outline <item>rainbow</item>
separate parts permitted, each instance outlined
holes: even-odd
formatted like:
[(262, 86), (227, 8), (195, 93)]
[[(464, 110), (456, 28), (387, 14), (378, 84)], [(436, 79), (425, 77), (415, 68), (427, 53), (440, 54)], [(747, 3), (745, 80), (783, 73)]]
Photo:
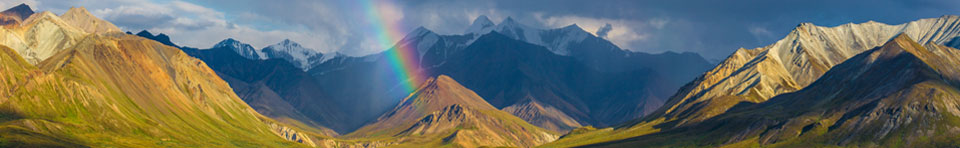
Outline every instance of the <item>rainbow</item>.
[[(413, 92), (419, 87), (418, 83), (423, 82), (425, 77), (419, 69), (418, 63), (419, 58), (418, 53), (414, 48), (410, 48), (409, 45), (398, 44), (392, 50), (387, 50), (385, 54), (389, 62), (392, 73), (399, 82), (402, 88), (407, 92)], [(389, 11), (385, 11), (383, 5), (390, 4), (389, 0), (362, 0), (366, 13), (366, 17), (371, 24), (377, 41), (378, 47), (388, 48), (394, 45), (394, 41), (398, 41), (404, 37), (406, 33), (404, 26), (397, 21), (389, 21)]]

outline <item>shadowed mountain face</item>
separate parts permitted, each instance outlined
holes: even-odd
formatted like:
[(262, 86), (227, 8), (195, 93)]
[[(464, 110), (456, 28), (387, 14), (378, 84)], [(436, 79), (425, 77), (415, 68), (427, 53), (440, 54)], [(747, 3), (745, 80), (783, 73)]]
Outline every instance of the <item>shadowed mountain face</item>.
[[(652, 86), (659, 86), (663, 83), (657, 79), (660, 75), (648, 69), (642, 69), (625, 72), (601, 72), (590, 68), (572, 57), (556, 55), (542, 47), (511, 39), (496, 32), (492, 32), (477, 39), (472, 45), (457, 53), (447, 60), (446, 64), (430, 71), (447, 74), (461, 81), (465, 86), (474, 90), (484, 97), (496, 107), (501, 108), (521, 103), (525, 99), (535, 100), (546, 106), (558, 109), (583, 124), (605, 126), (639, 117), (661, 104), (666, 93), (656, 94), (660, 92), (669, 92)], [(654, 106), (649, 109), (646, 105)]]
[(21, 4), (14, 7), (1, 12), (0, 13), (0, 25), (17, 24), (19, 24), (25, 20), (30, 16), (34, 14), (34, 12), (28, 5), (24, 4)]
[[(462, 35), (439, 35), (422, 27), (412, 32), (398, 43), (397, 47), (409, 47), (419, 53), (419, 59), (409, 59), (421, 66), (416, 70), (433, 76), (448, 74), (463, 81), (465, 86), (475, 90), (497, 108), (528, 103), (520, 100), (534, 100), (539, 107), (526, 107), (514, 108), (513, 113), (525, 113), (528, 121), (551, 126), (550, 130), (565, 131), (581, 125), (607, 126), (648, 114), (663, 102), (683, 82), (675, 78), (695, 75), (710, 65), (698, 55), (669, 53), (657, 54), (636, 53), (624, 51), (608, 41), (595, 37), (576, 26), (555, 29), (540, 30), (539, 39), (564, 46), (542, 46), (503, 35), (491, 29), (487, 32)], [(313, 78), (288, 77), (306, 83), (323, 84), (324, 87), (306, 88), (262, 79), (265, 83), (278, 85), (270, 87), (301, 90), (311, 90), (325, 97), (302, 97), (317, 102), (333, 103), (335, 107), (326, 107), (315, 104), (305, 104), (297, 109), (302, 114), (314, 122), (342, 133), (347, 133), (375, 120), (411, 92), (404, 92), (400, 86), (408, 81), (397, 79), (393, 74), (392, 65), (394, 61), (387, 61), (386, 52), (362, 57), (339, 56), (335, 54), (326, 56), (288, 40), (259, 50), (235, 40), (227, 39), (213, 48), (230, 48), (245, 58), (253, 60), (270, 59), (283, 59), (308, 72)], [(561, 48), (583, 56), (557, 54), (552, 50)], [(247, 71), (253, 74), (237, 72), (233, 77), (242, 77), (263, 72)], [(304, 109), (324, 108), (325, 112), (304, 111)], [(224, 60), (209, 54), (204, 60)], [(216, 64), (210, 64), (219, 74), (228, 73), (220, 70)], [(243, 68), (238, 63), (230, 70)], [(679, 66), (666, 67), (668, 62)], [(515, 109), (539, 109), (529, 111)], [(152, 37), (164, 42), (161, 37)], [(291, 97), (280, 94), (280, 98)], [(634, 62), (642, 64), (622, 64)], [(532, 114), (545, 114), (539, 117)], [(509, 28), (509, 23), (502, 26)]]
[[(725, 113), (695, 125), (684, 126), (654, 134), (603, 144), (595, 146), (709, 146), (728, 145), (751, 146), (843, 146), (866, 147), (877, 146), (906, 147), (947, 146), (960, 144), (956, 135), (960, 133), (960, 109), (957, 105), (960, 101), (960, 75), (957, 63), (960, 56), (960, 50), (933, 44), (922, 46), (905, 35), (899, 35), (883, 45), (855, 56), (831, 69), (822, 77), (802, 90), (777, 96), (759, 104), (746, 103), (740, 104)], [(682, 143), (678, 141), (698, 141), (690, 143)]]
[(337, 113), (341, 110), (336, 102), (323, 102), (325, 96), (319, 92), (321, 86), (307, 74), (285, 61), (277, 59), (265, 60), (254, 60), (246, 59), (227, 47), (200, 50), (191, 48), (181, 48), (184, 52), (203, 61), (231, 86), (238, 96), (260, 113), (279, 121), (293, 125), (297, 125), (304, 129), (316, 129), (311, 132), (333, 136), (338, 134), (326, 128), (327, 126), (340, 127), (343, 123), (335, 122), (347, 117)]
[(403, 145), (422, 147), (429, 146), (451, 145), (461, 147), (500, 146), (523, 147), (531, 147), (554, 140), (557, 136), (553, 133), (530, 124), (510, 114), (496, 109), (475, 93), (461, 85), (448, 76), (442, 75), (426, 80), (417, 90), (402, 101), (391, 111), (383, 115), (375, 122), (352, 133), (347, 137), (359, 137), (371, 139), (395, 139), (394, 142)]
[[(629, 53), (620, 49), (606, 41), (588, 34), (583, 41), (574, 40), (566, 47), (577, 48), (577, 52), (587, 52), (593, 49), (611, 57), (596, 56), (592, 58), (580, 58), (575, 55), (560, 55), (545, 47), (517, 40), (494, 31), (481, 36), (476, 34), (458, 35), (438, 35), (424, 28), (419, 28), (399, 42), (397, 46), (410, 47), (418, 52), (421, 57), (412, 61), (421, 65), (419, 70), (434, 75), (446, 74), (463, 82), (464, 86), (474, 90), (498, 109), (521, 103), (524, 97), (539, 101), (543, 107), (559, 109), (561, 113), (550, 117), (570, 116), (580, 124), (602, 126), (607, 126), (642, 116), (651, 112), (663, 102), (683, 81), (673, 80), (674, 76), (694, 75), (709, 66), (706, 61), (694, 54), (681, 54), (669, 53), (659, 54)], [(382, 53), (363, 57), (336, 57), (308, 71), (323, 84), (339, 86), (324, 88), (334, 98), (353, 98), (360, 99), (375, 98), (365, 102), (371, 102), (364, 111), (385, 112), (382, 107), (386, 104), (392, 104), (399, 100), (388, 98), (402, 98), (406, 93), (398, 91), (401, 80), (395, 80), (389, 73), (391, 61), (387, 61)], [(644, 64), (635, 65), (591, 63), (585, 61), (598, 61), (614, 63), (632, 61)], [(550, 33), (546, 30), (544, 36), (563, 36), (576, 33), (576, 29), (568, 29), (570, 33)], [(566, 131), (573, 127), (564, 127), (551, 130)], [(660, 66), (668, 63), (678, 63), (675, 67)], [(569, 119), (558, 119), (550, 121), (565, 121)], [(620, 51), (614, 54), (605, 52)], [(566, 123), (548, 123), (553, 124), (572, 124)], [(618, 60), (614, 62), (606, 60)]]
[[(135, 34), (135, 35), (150, 39), (161, 43), (169, 46), (180, 48), (181, 47), (177, 45), (172, 42), (168, 36), (162, 33), (155, 35), (154, 35), (146, 30), (144, 30)], [(132, 34), (131, 32), (127, 32), (127, 34)]]

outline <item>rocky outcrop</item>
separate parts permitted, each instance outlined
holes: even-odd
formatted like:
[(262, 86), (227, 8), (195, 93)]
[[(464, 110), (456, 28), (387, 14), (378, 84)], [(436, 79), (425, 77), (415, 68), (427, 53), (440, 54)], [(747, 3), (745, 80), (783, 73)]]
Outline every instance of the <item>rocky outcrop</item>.
[(317, 147), (317, 146), (314, 142), (313, 138), (306, 134), (302, 133), (295, 129), (282, 125), (270, 122), (265, 122), (265, 124), (269, 125), (272, 130), (272, 132), (283, 138), (287, 140), (296, 142), (311, 146), (312, 147)]
[(560, 133), (564, 133), (575, 128), (582, 126), (576, 120), (553, 107), (549, 106), (544, 106), (531, 98), (531, 99), (524, 103), (519, 103), (503, 108), (502, 110), (518, 117), (536, 126)]

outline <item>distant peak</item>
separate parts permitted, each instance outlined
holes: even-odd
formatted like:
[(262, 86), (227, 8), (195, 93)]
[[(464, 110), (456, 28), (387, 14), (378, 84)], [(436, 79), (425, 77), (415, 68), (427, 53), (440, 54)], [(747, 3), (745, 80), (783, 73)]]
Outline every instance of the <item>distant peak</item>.
[(488, 17), (484, 15), (480, 15), (482, 16), (477, 17), (467, 29), (465, 33), (470, 33), (483, 34), (490, 31), (491, 30), (496, 26), (492, 21), (490, 21)]
[(512, 17), (508, 16), (508, 17), (504, 19), (501, 23), (502, 24), (515, 24), (517, 23)]
[(474, 19), (475, 20), (471, 23), (476, 24), (485, 25), (489, 24), (490, 25), (495, 24), (485, 15), (481, 15)]
[(143, 30), (137, 33), (136, 34), (136, 35), (141, 36), (154, 36), (153, 34), (146, 30)]
[(17, 8), (24, 8), (28, 9), (30, 8), (29, 5), (25, 4), (26, 3), (22, 3), (10, 9)]
[(225, 39), (218, 43), (235, 43), (240, 41), (233, 39), (235, 38), (229, 38)]
[(242, 48), (245, 46), (250, 46), (232, 38), (226, 38), (228, 39), (225, 39), (216, 44), (213, 48), (228, 47)]
[(10, 15), (16, 15), (20, 17), (20, 19), (25, 19), (29, 17), (30, 15), (34, 14), (34, 12), (31, 7), (25, 4), (26, 3), (22, 3), (18, 5), (8, 9), (0, 13)]
[(82, 7), (72, 7), (64, 14), (80, 14), (85, 15), (92, 16), (86, 8), (81, 6)]
[(564, 27), (562, 28), (565, 30), (577, 30), (584, 31), (586, 30), (582, 30), (584, 29), (576, 24), (572, 24)]
[(122, 31), (116, 26), (108, 21), (103, 20), (93, 15), (84, 7), (73, 7), (59, 17), (69, 24), (79, 28), (89, 33), (103, 33), (107, 32)]
[[(135, 34), (135, 35), (147, 38), (161, 43), (167, 45), (175, 47), (180, 47), (178, 46), (172, 42), (168, 36), (162, 33), (155, 35), (150, 32), (146, 30), (143, 30), (139, 32)], [(127, 33), (130, 34), (129, 30)]]
[(418, 27), (411, 32), (411, 34), (420, 34), (432, 32), (432, 31), (422, 26), (420, 26)]
[(18, 5), (10, 8), (4, 11), (5, 12), (13, 10), (14, 11), (23, 11), (25, 10), (32, 11), (31, 7), (28, 5), (24, 3), (22, 3)]
[(299, 44), (289, 39), (285, 39), (279, 43), (284, 44)]

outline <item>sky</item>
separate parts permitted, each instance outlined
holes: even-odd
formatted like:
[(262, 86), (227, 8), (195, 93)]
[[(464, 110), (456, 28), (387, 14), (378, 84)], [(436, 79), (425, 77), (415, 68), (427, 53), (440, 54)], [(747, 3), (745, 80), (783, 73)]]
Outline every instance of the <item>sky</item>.
[[(37, 11), (49, 11), (60, 14), (75, 6), (85, 6), (92, 14), (112, 22), (125, 31), (137, 32), (143, 30), (170, 35), (176, 44), (207, 49), (225, 38), (233, 38), (260, 48), (288, 39), (324, 53), (336, 52), (356, 56), (377, 53), (389, 48), (377, 43), (376, 23), (393, 24), (401, 33), (422, 26), (441, 34), (461, 34), (477, 16), (486, 15), (496, 24), (507, 17), (511, 17), (523, 24), (544, 28), (558, 28), (575, 23), (589, 32), (607, 39), (624, 49), (638, 52), (659, 53), (669, 51), (698, 53), (710, 60), (720, 60), (739, 48), (755, 48), (773, 43), (783, 37), (800, 23), (808, 22), (822, 26), (835, 26), (847, 23), (862, 23), (870, 20), (890, 24), (899, 24), (923, 18), (933, 18), (945, 15), (960, 15), (960, 1), (953, 0), (708, 0), (480, 0), (272, 0), (2, 0), (0, 8), (8, 8), (21, 3), (29, 4)], [(383, 20), (369, 17), (370, 11), (378, 11)]]

